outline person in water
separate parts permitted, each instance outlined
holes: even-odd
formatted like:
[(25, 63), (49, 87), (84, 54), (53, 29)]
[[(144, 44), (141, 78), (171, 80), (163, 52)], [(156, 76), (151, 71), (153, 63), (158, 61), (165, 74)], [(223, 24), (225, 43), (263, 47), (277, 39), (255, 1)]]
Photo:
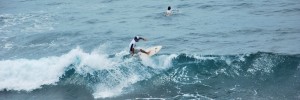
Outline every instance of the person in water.
[(171, 6), (168, 6), (168, 8), (165, 14), (167, 16), (171, 16), (172, 14)]
[(138, 53), (139, 52), (145, 53), (145, 54), (149, 55), (150, 51), (148, 52), (147, 52), (142, 49), (135, 49), (136, 43), (137, 41), (138, 43), (140, 39), (141, 41), (141, 39), (145, 41), (146, 41), (146, 39), (138, 36), (135, 36), (132, 40), (129, 45), (130, 51), (130, 53), (133, 57), (133, 55)]

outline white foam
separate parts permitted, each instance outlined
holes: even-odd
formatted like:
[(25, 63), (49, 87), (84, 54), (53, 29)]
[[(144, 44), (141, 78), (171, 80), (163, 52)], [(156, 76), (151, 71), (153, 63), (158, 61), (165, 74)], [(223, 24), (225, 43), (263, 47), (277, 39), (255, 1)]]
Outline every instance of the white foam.
[(101, 84), (99, 84), (95, 92), (94, 94), (93, 92), (93, 96), (96, 98), (102, 98), (113, 97), (121, 94), (124, 87), (127, 87), (132, 84), (140, 80), (140, 78), (136, 75), (131, 75), (131, 76), (127, 78), (126, 77), (118, 76), (120, 77), (116, 79), (121, 83), (115, 86), (109, 86)]
[(108, 55), (104, 54), (100, 54), (97, 52), (93, 51), (91, 54), (85, 53), (77, 53), (79, 54), (75, 56), (80, 59), (80, 63), (76, 68), (76, 70), (77, 72), (82, 74), (91, 73), (96, 70), (112, 69), (116, 64), (117, 66), (117, 62), (114, 62), (113, 59), (108, 59)]
[[(17, 33), (19, 32), (23, 33), (27, 33), (42, 32), (54, 30), (53, 25), (55, 25), (56, 24), (54, 19), (53, 16), (42, 11), (37, 11), (39, 12), (35, 12), (27, 14), (23, 13), (17, 14), (1, 14), (0, 17), (1, 17), (5, 18), (3, 19), (4, 25), (0, 26), (0, 32), (4, 32), (7, 33), (17, 31)], [(27, 27), (24, 27), (25, 26)]]
[(154, 57), (149, 57), (141, 58), (142, 62), (143, 65), (152, 67), (153, 68), (160, 69), (164, 69), (168, 68), (172, 66), (172, 60), (178, 56), (179, 55), (173, 54), (169, 55), (161, 55)]
[[(104, 98), (116, 96), (121, 94), (124, 92), (123, 89), (141, 80), (151, 77), (152, 75), (144, 65), (141, 66), (137, 57), (123, 58), (124, 56), (130, 54), (125, 50), (121, 51), (111, 58), (101, 50), (106, 47), (101, 46), (97, 49), (93, 50), (91, 53), (87, 53), (78, 47), (65, 54), (61, 56), (56, 56), (46, 57), (38, 59), (26, 59), (4, 60), (0, 60), (0, 91), (4, 89), (11, 90), (20, 90), (31, 91), (38, 88), (41, 88), (42, 85), (56, 84), (63, 75), (70, 67), (74, 67), (76, 73), (83, 75), (89, 74), (93, 74), (93, 72), (98, 71), (104, 70), (109, 72), (108, 76), (100, 76), (105, 81), (95, 85), (93, 94), (95, 98)], [(172, 59), (178, 56), (174, 54), (172, 55), (160, 55), (149, 58), (149, 65), (154, 68), (159, 70), (168, 68), (172, 66)], [(147, 60), (142, 60), (142, 62), (147, 63)], [(128, 69), (124, 72), (123, 68)], [(73, 64), (75, 66), (69, 66)]]
[(255, 74), (257, 72), (264, 72), (264, 74), (268, 74), (273, 72), (272, 68), (276, 65), (277, 65), (278, 62), (273, 61), (271, 58), (267, 58), (269, 57), (265, 55), (259, 58), (255, 59), (251, 66), (251, 68), (250, 68), (246, 71), (252, 74)]
[(176, 97), (180, 96), (183, 97), (197, 99), (202, 99), (211, 100), (215, 100), (204, 95), (201, 95), (197, 93), (198, 94), (192, 94), (186, 93), (182, 95), (177, 95)]
[(70, 56), (66, 55), (65, 55), (61, 57), (51, 57), (43, 58), (36, 60), (25, 59), (9, 60), (0, 61), (0, 90), (6, 89), (11, 90), (23, 90), (30, 91), (37, 88), (40, 88), (41, 85), (50, 84), (52, 84), (58, 81), (59, 81), (59, 77), (63, 74), (64, 70), (64, 67), (68, 65), (72, 61)]
[(13, 46), (13, 44), (11, 43), (4, 43), (6, 44), (2, 47), (6, 49), (11, 49)]
[(168, 68), (172, 66), (172, 60), (178, 56), (179, 55), (173, 54), (166, 56), (159, 56), (159, 60), (160, 58), (159, 62), (160, 60), (159, 65), (160, 67), (161, 65), (164, 70), (164, 68)]
[(54, 84), (59, 81), (60, 76), (62, 76), (68, 66), (76, 61), (76, 59), (80, 59), (79, 66), (76, 66), (76, 69), (77, 73), (82, 73), (82, 74), (90, 72), (94, 70), (96, 70), (109, 69), (112, 65), (113, 67), (115, 63), (109, 59), (107, 59), (107, 55), (103, 55), (93, 52), (89, 54), (84, 52), (78, 47), (78, 48), (72, 50), (68, 53), (64, 55), (58, 57), (56, 56), (40, 58), (41, 59), (25, 59), (5, 60), (1, 60), (0, 63), (0, 90), (6, 89), (9, 90), (23, 90), (30, 91), (34, 89), (40, 88), (43, 85), (50, 84)]
[(212, 60), (216, 58), (217, 57), (205, 57), (194, 54), (195, 55), (187, 55), (187, 57), (192, 57), (199, 60)]
[[(117, 96), (123, 93), (124, 92), (123, 89), (141, 80), (142, 80), (152, 76), (150, 74), (146, 72), (148, 71), (143, 68), (138, 68), (139, 70), (134, 69), (139, 66), (132, 66), (132, 65), (128, 67), (128, 72), (125, 73), (120, 70), (119, 67), (113, 67), (115, 68), (113, 72), (109, 72), (110, 74), (109, 76), (105, 76), (108, 80), (104, 83), (99, 84), (98, 83), (97, 88), (93, 94), (94, 97), (97, 98), (107, 98)], [(141, 66), (141, 67), (148, 66), (157, 69), (163, 69), (167, 68), (171, 66), (171, 62), (173, 58), (177, 57), (178, 56), (174, 54), (172, 55), (164, 55), (156, 56), (148, 58), (142, 58), (141, 61), (142, 59), (141, 63), (145, 66)], [(119, 63), (117, 64), (120, 65), (126, 65), (129, 63), (133, 64), (132, 63), (132, 62), (139, 61), (137, 57), (133, 57), (126, 59)], [(117, 53), (115, 58), (117, 58), (121, 55), (125, 55), (130, 53), (126, 52), (122, 51), (123, 52)], [(112, 85), (114, 83), (118, 83), (114, 85)]]

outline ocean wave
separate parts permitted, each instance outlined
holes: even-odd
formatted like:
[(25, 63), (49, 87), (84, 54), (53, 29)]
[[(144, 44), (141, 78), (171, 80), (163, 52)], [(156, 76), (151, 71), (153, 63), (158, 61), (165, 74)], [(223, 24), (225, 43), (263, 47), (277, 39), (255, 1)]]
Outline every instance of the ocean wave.
[[(271, 84), (275, 86), (279, 85), (280, 86), (286, 83), (279, 83), (275, 84), (272, 82), (277, 81), (283, 81), (280, 79), (284, 77), (293, 84), (294, 80), (287, 77), (293, 77), (299, 74), (298, 70), (299, 70), (298, 66), (300, 65), (300, 55), (292, 55), (271, 53), (263, 52), (257, 52), (257, 53), (234, 55), (195, 55), (181, 54), (172, 60), (172, 67), (154, 76), (147, 80), (140, 81), (130, 86), (125, 88), (124, 91), (127, 91), (126, 94), (114, 99), (138, 97), (141, 98), (147, 98), (152, 97), (168, 99), (187, 98), (186, 94), (198, 97), (188, 97), (191, 98), (214, 99), (227, 98), (231, 97), (224, 97), (232, 93), (232, 95), (243, 95), (247, 94), (247, 96), (252, 95), (256, 98), (268, 98), (266, 97), (256, 97), (257, 89), (263, 91), (270, 88), (266, 88), (265, 89), (259, 88), (263, 84)], [(243, 87), (239, 85), (239, 84), (243, 84)], [(257, 88), (250, 88), (252, 87), (259, 87)]]
[[(204, 88), (212, 88), (210, 82), (217, 78), (219, 80), (228, 78), (232, 79), (237, 78), (248, 79), (254, 78), (261, 81), (269, 79), (281, 73), (286, 73), (282, 75), (293, 75), (300, 65), (300, 56), (298, 55), (279, 54), (273, 53), (260, 52), (248, 54), (228, 55), (201, 55), (179, 54), (162, 54), (156, 55), (148, 59), (140, 59), (137, 57), (132, 57), (125, 51), (110, 55), (103, 53), (96, 49), (90, 53), (86, 53), (79, 47), (61, 56), (46, 57), (38, 59), (23, 59), (1, 60), (0, 63), (0, 79), (4, 81), (0, 81), (0, 90), (27, 91), (31, 91), (42, 88), (48, 85), (80, 85), (92, 91), (94, 98), (108, 98), (129, 96), (135, 94), (141, 94), (136, 91), (157, 92), (161, 95), (169, 95), (173, 98), (183, 98), (187, 95), (181, 95), (178, 93), (172, 93), (176, 91), (182, 92), (185, 88), (177, 86), (188, 85), (198, 85)], [(160, 92), (156, 89), (151, 88), (154, 87), (165, 87), (158, 90), (160, 91), (170, 91), (175, 90), (171, 93), (165, 92)], [(198, 95), (199, 94), (182, 93), (181, 94)], [(206, 98), (211, 98), (211, 97), (204, 95), (200, 95)], [(148, 93), (158, 97), (162, 97), (151, 93)]]
[[(198, 74), (200, 73), (212, 75), (224, 74), (232, 77), (239, 76), (246, 76), (244, 77), (259, 75), (263, 76), (273, 74), (271, 73), (276, 73), (277, 69), (289, 65), (294, 67), (295, 69), (298, 64), (300, 63), (299, 55), (293, 55), (281, 54), (262, 52), (258, 52), (256, 53), (247, 54), (231, 55), (201, 55), (203, 56), (191, 55), (182, 54), (177, 57), (177, 58), (173, 60), (173, 66), (176, 66), (176, 68), (188, 68), (194, 71), (200, 71), (198, 72), (194, 72)], [(193, 71), (189, 71), (187, 72), (191, 72)], [(182, 71), (184, 70), (179, 70)]]
[(0, 60), (0, 79), (2, 80), (0, 83), (0, 90), (27, 91), (31, 91), (42, 88), (46, 85), (68, 85), (72, 84), (79, 85), (83, 85), (93, 91), (96, 98), (101, 98), (113, 96), (120, 94), (122, 92), (122, 88), (143, 79), (148, 78), (155, 74), (160, 70), (170, 67), (171, 59), (177, 55), (163, 55), (155, 57), (155, 59), (146, 59), (142, 60), (136, 57), (130, 57), (128, 52), (124, 51), (111, 55), (106, 54), (100, 52), (102, 50), (96, 49), (89, 53), (84, 52), (81, 48), (78, 47), (63, 55), (59, 56), (44, 57), (39, 59), (22, 59)]
[[(78, 66), (76, 71), (79, 73), (84, 73), (85, 71), (97, 69), (104, 69), (114, 65), (114, 63), (108, 59), (104, 58), (106, 57), (105, 55), (95, 54), (91, 53), (91, 54), (83, 52), (80, 48), (77, 48), (64, 55), (58, 57), (56, 56), (40, 58), (41, 59), (21, 59), (5, 60), (1, 60), (0, 62), (1, 68), (0, 66), (1, 72), (0, 77), (4, 80), (0, 82), (1, 85), (0, 90), (6, 89), (9, 90), (24, 90), (29, 91), (38, 88), (42, 85), (49, 84), (54, 84), (59, 81), (59, 77), (63, 75), (70, 65), (75, 63), (76, 65), (76, 61), (78, 57), (82, 58), (82, 63)], [(91, 69), (85, 69), (84, 65), (88, 65)], [(100, 65), (104, 67), (95, 67)]]

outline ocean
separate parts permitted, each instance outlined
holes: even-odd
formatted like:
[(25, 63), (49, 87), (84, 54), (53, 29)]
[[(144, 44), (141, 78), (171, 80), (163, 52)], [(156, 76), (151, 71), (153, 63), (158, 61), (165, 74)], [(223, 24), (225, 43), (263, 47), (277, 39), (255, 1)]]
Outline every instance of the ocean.
[[(52, 0), (0, 0), (0, 100), (122, 100), (126, 99), (157, 100), (187, 100), (191, 99), (212, 100), (300, 100), (300, 0), (294, 0), (163, 0)], [(137, 42), (137, 48), (146, 48), (158, 45), (163, 46), (159, 53), (149, 58), (141, 59), (136, 56), (130, 57), (128, 46), (134, 36), (142, 36), (148, 40)], [(172, 7), (174, 13), (170, 16), (164, 16), (168, 6)]]

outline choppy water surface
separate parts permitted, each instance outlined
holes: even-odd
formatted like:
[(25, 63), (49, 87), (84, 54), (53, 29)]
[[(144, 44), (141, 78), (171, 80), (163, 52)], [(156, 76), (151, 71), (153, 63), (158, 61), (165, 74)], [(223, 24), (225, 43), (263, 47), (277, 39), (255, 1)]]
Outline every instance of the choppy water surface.
[[(260, 1), (230, 0), (217, 1), (211, 0), (169, 0), (165, 1), (157, 0), (140, 1), (132, 0), (62, 0), (1, 0), (0, 5), (0, 99), (11, 100), (17, 100), (21, 99), (32, 100), (40, 99), (47, 100), (62, 100), (121, 99), (240, 99), (300, 99), (300, 47), (300, 0), (264, 0)], [(135, 35), (146, 37), (148, 41), (138, 43), (138, 47), (145, 48), (156, 45), (164, 46), (159, 54), (147, 59), (140, 59), (136, 57), (130, 57), (128, 51), (128, 44)], [(173, 15), (167, 17), (162, 15), (169, 5), (176, 10)]]

